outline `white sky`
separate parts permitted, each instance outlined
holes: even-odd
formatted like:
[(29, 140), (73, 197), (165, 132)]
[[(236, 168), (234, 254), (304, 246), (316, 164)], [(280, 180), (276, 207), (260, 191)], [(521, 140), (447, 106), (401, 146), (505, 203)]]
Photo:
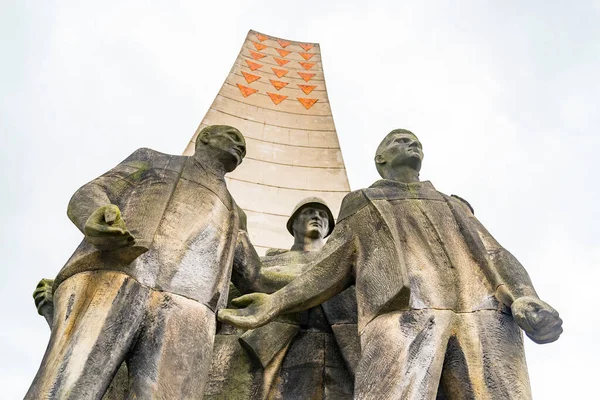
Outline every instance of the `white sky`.
[(503, 245), (516, 255), (528, 270), (541, 297), (555, 307), (563, 316), (565, 333), (557, 343), (539, 346), (527, 340), (526, 351), (535, 399), (584, 399), (598, 393), (595, 380), (600, 373), (600, 321), (596, 288), (600, 275), (600, 224), (598, 206), (597, 152), (600, 146), (600, 1), (306, 1), (177, 1), (61, 2), (4, 1), (0, 6), (0, 132), (5, 145), (0, 149), (2, 193), (0, 212), (3, 263), (0, 269), (0, 289), (4, 313), (0, 339), (0, 398), (22, 398), (37, 370), (50, 334), (44, 320), (36, 314), (31, 294), (40, 277), (54, 277), (82, 238), (65, 214), (68, 199), (79, 186), (109, 169), (140, 146), (180, 155), (203, 117), (231, 67), (249, 29), (294, 40), (320, 43), (330, 100), (352, 189), (364, 188), (378, 178), (372, 159), (377, 143), (391, 128), (411, 128), (424, 144), (425, 157), (422, 178), (432, 181), (439, 191), (461, 195), (473, 205), (477, 216)]

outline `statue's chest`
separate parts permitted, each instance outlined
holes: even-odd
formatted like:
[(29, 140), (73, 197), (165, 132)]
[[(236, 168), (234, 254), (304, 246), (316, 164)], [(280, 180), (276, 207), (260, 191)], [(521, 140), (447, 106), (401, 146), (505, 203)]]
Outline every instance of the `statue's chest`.
[(219, 237), (229, 234), (233, 226), (236, 215), (232, 205), (232, 201), (223, 182), (222, 187), (213, 184), (212, 187), (184, 179), (180, 179), (169, 201), (159, 227), (159, 235), (168, 236), (171, 240), (184, 242), (188, 244), (195, 243), (201, 238), (210, 241), (219, 242)]

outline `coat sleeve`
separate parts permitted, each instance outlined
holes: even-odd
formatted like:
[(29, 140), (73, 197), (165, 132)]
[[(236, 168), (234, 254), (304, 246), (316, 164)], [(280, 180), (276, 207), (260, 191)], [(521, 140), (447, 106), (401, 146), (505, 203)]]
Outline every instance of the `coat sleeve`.
[(259, 256), (250, 241), (248, 234), (245, 230), (239, 229), (234, 256), (232, 274), (231, 280), (238, 290), (244, 294), (254, 292), (261, 292), (260, 281), (260, 276), (262, 264)]
[(114, 168), (78, 189), (70, 200), (67, 211), (67, 215), (71, 220), (79, 229), (83, 234), (85, 224), (90, 215), (98, 208), (106, 205), (118, 203), (119, 198), (124, 191), (133, 185), (132, 180), (127, 178), (138, 173), (142, 170), (147, 170), (150, 165), (150, 154), (152, 150), (143, 148), (137, 150), (126, 159)]
[(466, 201), (456, 196), (452, 196), (457, 198), (461, 201), (463, 209), (467, 214), (484, 246), (489, 261), (490, 273), (490, 279), (496, 287), (496, 296), (501, 302), (510, 307), (513, 301), (524, 296), (538, 297), (530, 278), (527, 272), (520, 262), (493, 237), (483, 225), (474, 215), (470, 206)]
[(243, 231), (239, 231), (238, 238), (234, 258), (232, 276), (231, 280), (238, 290), (243, 294), (255, 292), (268, 293), (273, 293), (285, 286), (298, 277), (297, 274), (270, 271), (263, 268), (262, 260), (251, 243), (247, 233)]

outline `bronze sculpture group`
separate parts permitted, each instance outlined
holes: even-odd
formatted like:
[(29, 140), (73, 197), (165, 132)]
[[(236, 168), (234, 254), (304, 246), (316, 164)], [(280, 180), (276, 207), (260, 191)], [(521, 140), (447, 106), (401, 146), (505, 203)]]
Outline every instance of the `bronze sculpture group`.
[[(116, 374), (126, 368), (121, 398), (170, 399), (218, 398), (349, 399), (531, 399), (521, 328), (535, 343), (549, 343), (559, 338), (562, 322), (555, 310), (538, 297), (523, 266), (487, 232), (465, 200), (438, 192), (430, 182), (418, 180), (423, 154), (421, 143), (412, 132), (400, 129), (391, 131), (378, 147), (374, 161), (382, 180), (345, 196), (336, 222), (322, 199), (301, 200), (286, 225), (295, 239), (291, 250), (273, 250), (259, 258), (248, 238), (244, 215), (227, 190), (223, 176), (241, 163), (246, 151), (243, 135), (231, 126), (209, 126), (198, 135), (195, 155), (189, 157), (168, 155), (141, 148), (109, 172), (78, 189), (69, 204), (68, 215), (86, 237), (54, 281), (43, 280), (34, 293), (38, 310), (51, 324), (52, 333), (44, 359), (26, 398), (102, 399)], [(252, 372), (247, 391), (221, 393), (212, 386), (211, 360), (219, 354), (216, 319), (241, 328), (234, 339), (247, 355)], [(227, 305), (230, 280), (242, 295)]]

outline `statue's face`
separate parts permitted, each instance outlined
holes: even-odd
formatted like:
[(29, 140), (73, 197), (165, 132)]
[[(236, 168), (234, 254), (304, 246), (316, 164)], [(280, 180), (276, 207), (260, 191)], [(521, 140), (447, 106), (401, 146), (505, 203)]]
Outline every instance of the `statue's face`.
[(378, 154), (375, 161), (379, 164), (384, 164), (388, 168), (393, 168), (399, 166), (409, 166), (419, 171), (423, 158), (423, 152), (421, 143), (413, 134), (403, 133), (391, 133), (386, 137), (378, 149)]
[(295, 238), (298, 234), (301, 237), (321, 238), (325, 237), (329, 230), (329, 221), (327, 212), (321, 207), (309, 205), (303, 208), (297, 215), (292, 226)]
[(225, 167), (226, 172), (232, 172), (242, 161), (246, 154), (246, 143), (244, 138), (240, 131), (232, 127), (223, 127), (222, 129), (218, 129), (205, 136), (202, 140), (205, 144), (217, 150), (218, 157)]

